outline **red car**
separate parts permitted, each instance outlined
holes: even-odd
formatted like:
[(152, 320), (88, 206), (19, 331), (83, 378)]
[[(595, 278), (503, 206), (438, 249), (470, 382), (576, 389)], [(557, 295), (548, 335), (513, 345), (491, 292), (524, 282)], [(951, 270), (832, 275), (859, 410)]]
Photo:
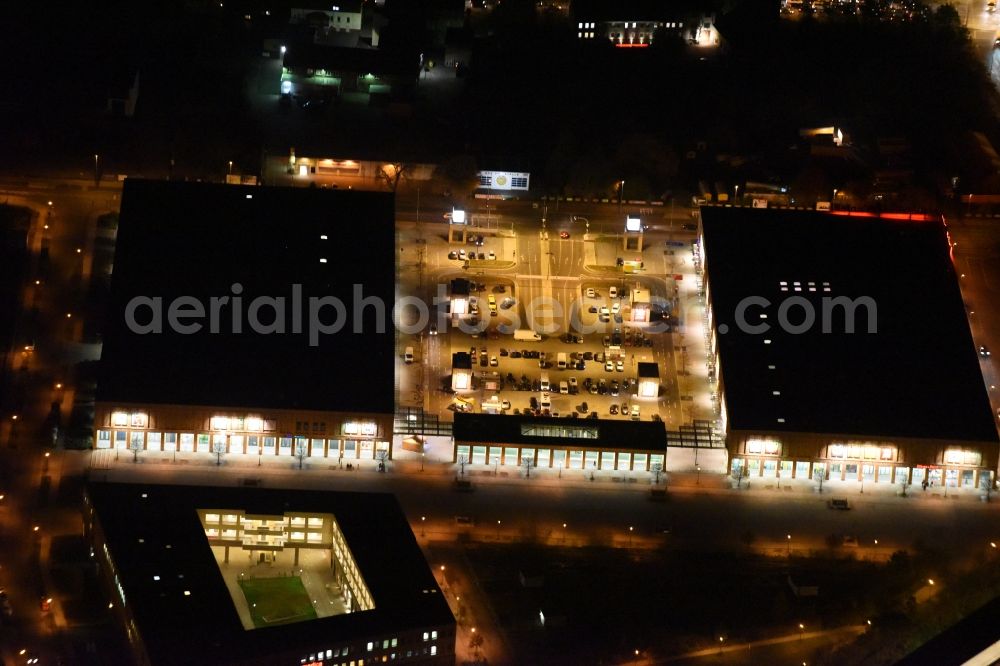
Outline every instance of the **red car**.
[(567, 239), (571, 236), (570, 235), (567, 231), (561, 231), (559, 235), (561, 239)]

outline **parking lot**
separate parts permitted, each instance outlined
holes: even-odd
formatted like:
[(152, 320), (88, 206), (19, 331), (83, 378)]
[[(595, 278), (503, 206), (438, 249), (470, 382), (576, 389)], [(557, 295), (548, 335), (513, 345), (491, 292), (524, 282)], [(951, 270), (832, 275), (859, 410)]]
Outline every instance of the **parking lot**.
[[(555, 289), (550, 300), (540, 304), (521, 300), (517, 286), (504, 278), (475, 282), (469, 315), (455, 320), (448, 335), (450, 352), (468, 352), (473, 360), (473, 389), (458, 392), (449, 409), (590, 418), (660, 419), (667, 416), (660, 413), (671, 400), (671, 388), (676, 386), (670, 332), (650, 332), (650, 324), (630, 322), (629, 290), (594, 279), (580, 281), (576, 289)], [(637, 398), (637, 367), (640, 362), (657, 363), (661, 386), (656, 397)], [(515, 330), (552, 330), (538, 341), (516, 339)], [(477, 325), (486, 329), (480, 333), (470, 328)]]

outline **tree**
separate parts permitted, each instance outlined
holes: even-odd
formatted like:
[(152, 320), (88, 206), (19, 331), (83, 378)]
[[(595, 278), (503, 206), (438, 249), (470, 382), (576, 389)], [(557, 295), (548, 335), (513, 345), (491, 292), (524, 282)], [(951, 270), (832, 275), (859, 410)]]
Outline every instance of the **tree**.
[(390, 191), (396, 192), (400, 181), (411, 169), (411, 165), (406, 163), (399, 162), (383, 164), (378, 170), (378, 176), (387, 186)]
[(460, 466), (460, 475), (464, 477), (464, 467), (468, 462), (468, 458), (464, 455), (460, 455), (457, 461)]
[(221, 458), (226, 452), (226, 447), (225, 442), (217, 441), (213, 443), (213, 452), (217, 457), (217, 466), (221, 465)]
[(480, 633), (474, 633), (470, 636), (469, 643), (469, 648), (473, 650), (478, 658), (481, 647), (483, 646), (484, 640)]
[(901, 494), (902, 498), (907, 496), (907, 492), (909, 485), (908, 481), (904, 479), (900, 482)]
[(814, 472), (814, 479), (819, 483), (818, 492), (822, 493), (825, 474), (824, 470), (816, 469)]
[(447, 183), (454, 197), (464, 197), (472, 193), (479, 186), (478, 169), (474, 156), (466, 155), (458, 155), (439, 165), (435, 172), (435, 177), (442, 179)]
[(991, 492), (993, 488), (993, 482), (989, 474), (982, 474), (980, 481), (980, 488), (984, 491), (985, 501), (988, 502), (990, 501)]
[(524, 468), (525, 472), (526, 478), (530, 478), (530, 470), (533, 465), (533, 460), (530, 458), (523, 458), (520, 465)]
[(139, 439), (133, 439), (129, 444), (129, 448), (133, 453), (133, 462), (137, 464), (138, 453), (143, 449), (142, 441)]
[(654, 474), (654, 485), (658, 484), (660, 475), (663, 470), (663, 464), (659, 462), (652, 464), (652, 470)]
[(299, 469), (303, 468), (304, 459), (307, 457), (308, 453), (307, 444), (304, 442), (298, 442), (295, 451), (295, 455), (299, 462)]
[(378, 467), (380, 472), (386, 471), (386, 463), (389, 459), (389, 453), (387, 449), (380, 449), (376, 451), (375, 458), (379, 463)]

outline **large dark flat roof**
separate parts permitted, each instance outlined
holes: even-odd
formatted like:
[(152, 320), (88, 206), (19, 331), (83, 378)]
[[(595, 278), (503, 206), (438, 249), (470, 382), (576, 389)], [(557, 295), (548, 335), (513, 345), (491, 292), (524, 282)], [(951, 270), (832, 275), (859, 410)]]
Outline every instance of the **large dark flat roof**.
[[(391, 317), (394, 294), (394, 203), (392, 194), (307, 188), (259, 187), (131, 180), (124, 187), (109, 310), (106, 317), (98, 395), (101, 401), (334, 410), (390, 413), (394, 407), (394, 346)], [(194, 296), (208, 308), (209, 297), (233, 297), (232, 284), (242, 284), (243, 333), (233, 332), (230, 304), (221, 309), (219, 333), (210, 334), (207, 318), (200, 332), (188, 335), (171, 332), (167, 319), (168, 304), (179, 296)], [(318, 346), (309, 346), (309, 296), (337, 296), (345, 305), (348, 324), (337, 334), (318, 336)], [(125, 321), (126, 304), (135, 296), (162, 297), (164, 333), (143, 335), (131, 332)], [(252, 300), (260, 296), (285, 297), (286, 333), (262, 335), (251, 331), (247, 316)], [(363, 297), (379, 297), (386, 305), (385, 333), (377, 334), (374, 308), (365, 308), (363, 334), (355, 333), (353, 284), (361, 285)], [(296, 283), (302, 287), (302, 334), (293, 334), (293, 287)], [(273, 320), (273, 308), (264, 308), (258, 318), (266, 324)], [(334, 310), (327, 306), (320, 314), (324, 322), (334, 321)], [(149, 309), (139, 308), (136, 320), (149, 322)]]
[[(304, 654), (377, 633), (454, 623), (453, 617), (396, 499), (390, 494), (139, 484), (91, 483), (86, 490), (100, 521), (125, 597), (153, 664), (238, 663), (299, 646)], [(372, 597), (375, 609), (273, 627), (245, 630), (218, 567), (196, 510), (228, 508), (252, 514), (278, 515), (294, 511), (333, 513)]]
[[(719, 335), (720, 362), (730, 429), (831, 433), (996, 442), (997, 433), (942, 222), (851, 217), (814, 212), (702, 207), (708, 282), (716, 326), (727, 325), (728, 333)], [(866, 308), (858, 308), (856, 333), (845, 334), (843, 310), (831, 319), (831, 333), (821, 333), (822, 297), (872, 298), (877, 306), (877, 333), (868, 334)], [(778, 326), (778, 309), (786, 297), (802, 296), (815, 306), (816, 324), (803, 334), (784, 333)], [(770, 324), (767, 334), (742, 333), (736, 324), (736, 306), (748, 296), (765, 297), (772, 305), (747, 309), (746, 322)], [(803, 321), (803, 308), (796, 306), (788, 312), (792, 324)]]
[[(456, 412), (453, 428), (454, 439), (458, 442), (506, 443), (535, 446), (568, 446), (577, 445), (581, 448), (623, 450), (666, 450), (666, 432), (663, 422), (648, 421), (611, 420), (561, 417), (557, 418), (511, 415), (480, 414)], [(597, 428), (598, 438), (576, 438), (564, 436), (534, 436), (522, 434), (522, 425), (581, 427)]]

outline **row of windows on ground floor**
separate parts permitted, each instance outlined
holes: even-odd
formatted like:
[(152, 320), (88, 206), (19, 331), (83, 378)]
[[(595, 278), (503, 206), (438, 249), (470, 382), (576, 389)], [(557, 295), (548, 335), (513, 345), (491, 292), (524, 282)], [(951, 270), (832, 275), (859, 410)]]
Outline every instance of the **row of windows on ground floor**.
[(825, 480), (858, 481), (892, 484), (906, 483), (920, 485), (926, 480), (928, 485), (973, 488), (978, 488), (984, 480), (993, 481), (993, 472), (985, 469), (942, 466), (910, 466), (856, 462), (832, 461), (797, 461), (762, 458), (750, 458), (734, 457), (731, 462), (731, 471), (734, 476), (740, 474), (745, 477), (754, 477), (816, 480), (820, 475)]
[(373, 459), (377, 450), (390, 450), (390, 443), (372, 440), (310, 438), (297, 436), (229, 435), (222, 433), (199, 433), (134, 431), (120, 430), (97, 430), (96, 449), (110, 448), (161, 452), (230, 453), (267, 456), (297, 456), (301, 453), (308, 457), (322, 457), (356, 459)]
[(456, 449), (456, 462), (462, 461), (472, 464), (483, 464), (511, 466), (519, 466), (530, 460), (533, 467), (597, 470), (648, 471), (663, 470), (665, 453), (656, 453), (577, 449), (559, 449), (516, 446), (476, 445), (457, 444)]

